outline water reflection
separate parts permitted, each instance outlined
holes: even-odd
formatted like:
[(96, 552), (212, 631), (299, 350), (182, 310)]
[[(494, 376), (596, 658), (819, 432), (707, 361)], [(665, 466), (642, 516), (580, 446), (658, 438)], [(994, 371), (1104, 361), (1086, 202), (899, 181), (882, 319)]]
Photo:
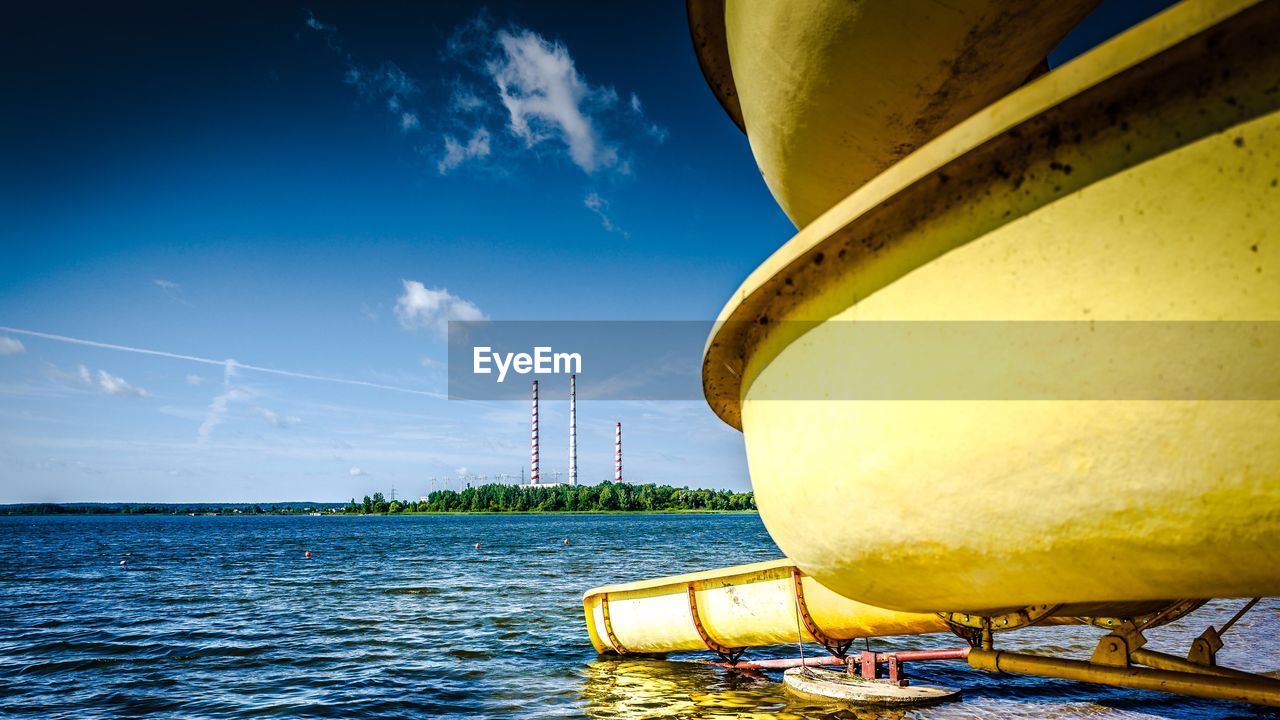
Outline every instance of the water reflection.
[[(582, 692), (587, 716), (604, 720), (635, 720), (653, 718), (712, 719), (787, 718), (859, 720), (1025, 720), (1086, 718), (1094, 720), (1240, 720), (1280, 717), (1280, 712), (1266, 708), (1028, 676), (990, 674), (973, 670), (958, 662), (925, 663), (908, 667), (914, 681), (964, 689), (961, 701), (905, 710), (882, 710), (852, 707), (797, 697), (784, 690), (778, 671), (755, 677), (696, 662), (710, 654), (681, 653), (669, 659), (598, 659), (585, 665)], [(1266, 599), (1232, 630), (1228, 644), (1219, 657), (1223, 664), (1256, 672), (1279, 667), (1276, 629), (1280, 626), (1280, 600)], [(1103, 631), (1089, 627), (1034, 628), (1000, 638), (1006, 649), (1086, 658)], [(1176, 623), (1147, 631), (1151, 647), (1178, 654), (1208, 624), (1220, 626), (1244, 601), (1215, 601)], [(930, 636), (873, 641), (873, 650), (918, 649), (957, 644), (955, 637)], [(795, 656), (795, 648), (778, 647), (752, 653), (754, 658)]]
[(830, 719), (851, 720), (894, 720), (912, 716), (900, 710), (875, 710), (859, 709), (801, 699), (785, 691), (780, 683), (691, 662), (678, 662), (652, 659), (636, 660), (602, 660), (587, 664), (582, 693), (587, 702), (586, 711), (590, 717), (602, 720), (636, 720), (652, 718), (679, 718), (689, 720), (749, 720), (757, 718), (780, 718), (786, 720)]

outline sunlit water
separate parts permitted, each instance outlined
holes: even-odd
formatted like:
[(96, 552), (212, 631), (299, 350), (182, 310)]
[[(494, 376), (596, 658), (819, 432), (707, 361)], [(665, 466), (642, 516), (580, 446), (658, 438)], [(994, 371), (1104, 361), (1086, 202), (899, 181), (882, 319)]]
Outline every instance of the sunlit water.
[[(688, 661), (707, 655), (678, 655), (666, 660), (597, 660), (582, 623), (581, 593), (594, 585), (776, 558), (777, 551), (756, 516), (471, 516), (370, 518), (292, 517), (102, 517), (0, 518), (0, 715), (45, 718), (125, 717), (176, 718), (378, 717), (813, 718), (1274, 718), (1269, 710), (1064, 682), (982, 674), (955, 662), (913, 665), (917, 680), (965, 688), (964, 701), (910, 712), (866, 712), (792, 698), (772, 677), (769, 683)], [(1280, 604), (1267, 600), (1231, 630), (1222, 661), (1246, 669), (1280, 668)], [(1001, 638), (1003, 646), (1087, 655), (1100, 631), (1055, 628)], [(1240, 603), (1207, 606), (1175, 626), (1148, 632), (1151, 647), (1185, 653), (1185, 645), (1209, 623), (1221, 624)], [(956, 637), (872, 642), (875, 649), (957, 646)], [(752, 657), (795, 656), (796, 647), (757, 652)]]

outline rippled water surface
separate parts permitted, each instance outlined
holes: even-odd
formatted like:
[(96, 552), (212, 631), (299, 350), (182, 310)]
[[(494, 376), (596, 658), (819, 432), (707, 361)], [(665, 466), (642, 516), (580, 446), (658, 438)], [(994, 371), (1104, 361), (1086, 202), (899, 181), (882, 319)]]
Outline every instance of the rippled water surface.
[[(579, 599), (588, 586), (776, 558), (778, 553), (756, 516), (684, 516), (212, 517), (0, 517), (0, 715), (47, 718), (122, 717), (348, 717), (839, 718), (1249, 718), (1276, 716), (1252, 707), (1046, 680), (991, 676), (954, 663), (918, 664), (919, 680), (965, 688), (963, 702), (908, 712), (866, 712), (795, 699), (781, 689), (776, 673), (767, 682), (690, 662), (706, 655), (679, 655), (665, 660), (598, 660), (587, 639)], [(1266, 600), (1231, 631), (1221, 661), (1255, 671), (1280, 668), (1280, 603)], [(1240, 602), (1210, 604), (1174, 626), (1149, 632), (1150, 647), (1185, 653), (1185, 645), (1209, 623), (1221, 625)], [(1089, 654), (1098, 630), (1038, 629), (1001, 640), (1005, 647)], [(956, 646), (956, 638), (939, 636), (873, 644), (874, 649)], [(756, 652), (752, 657), (793, 656), (795, 647)]]

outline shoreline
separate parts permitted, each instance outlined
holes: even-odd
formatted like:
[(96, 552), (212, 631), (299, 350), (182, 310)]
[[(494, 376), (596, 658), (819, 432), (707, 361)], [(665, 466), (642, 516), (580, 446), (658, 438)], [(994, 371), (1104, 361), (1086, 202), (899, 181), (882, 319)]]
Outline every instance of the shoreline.
[(411, 511), (391, 513), (295, 512), (270, 511), (233, 513), (205, 511), (141, 512), (108, 511), (96, 512), (19, 512), (0, 510), (0, 517), (67, 517), (71, 516), (100, 517), (114, 516), (149, 517), (315, 517), (344, 518), (412, 516), (416, 517), (439, 516), (532, 516), (567, 515), (581, 516), (594, 515), (758, 515), (758, 510), (739, 510), (672, 509), (668, 510), (600, 510), (574, 511), (561, 510), (491, 511)]

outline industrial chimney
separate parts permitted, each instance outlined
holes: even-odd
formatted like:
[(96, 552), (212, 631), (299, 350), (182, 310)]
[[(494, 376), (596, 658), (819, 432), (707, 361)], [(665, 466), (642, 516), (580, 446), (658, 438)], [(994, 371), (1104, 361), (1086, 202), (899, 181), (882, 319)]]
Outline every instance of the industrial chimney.
[(577, 484), (576, 426), (576, 375), (572, 373), (570, 377), (569, 418), (569, 459), (568, 482), (572, 487)]
[(615, 475), (614, 482), (622, 482), (622, 438), (621, 423), (616, 421), (615, 428)]
[(535, 485), (539, 483), (539, 458), (538, 435), (538, 381), (533, 379), (532, 384), (531, 438), (530, 484)]

